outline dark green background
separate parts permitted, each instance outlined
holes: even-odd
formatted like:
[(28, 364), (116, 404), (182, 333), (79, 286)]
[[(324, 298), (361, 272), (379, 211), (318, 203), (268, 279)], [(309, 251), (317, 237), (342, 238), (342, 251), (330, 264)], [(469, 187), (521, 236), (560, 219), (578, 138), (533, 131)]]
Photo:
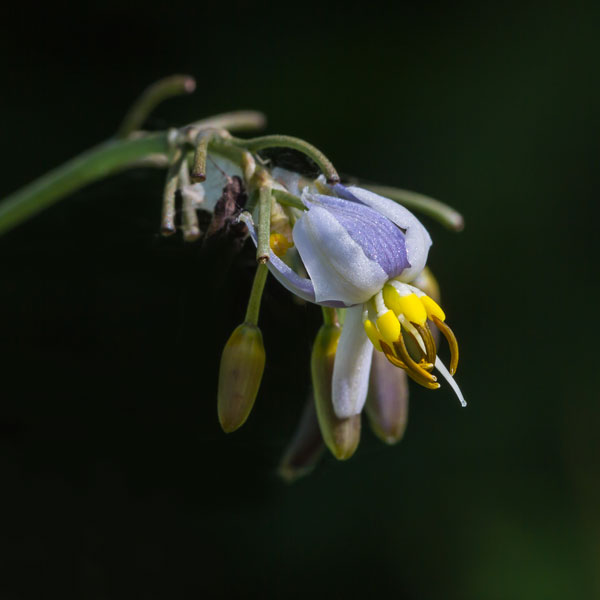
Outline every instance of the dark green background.
[(147, 83), (177, 71), (198, 77), (197, 94), (160, 106), (148, 125), (159, 129), (229, 109), (256, 108), (269, 114), (269, 132), (299, 135), (322, 148), (342, 172), (427, 193), (457, 207), (466, 217), (467, 229), (457, 236), (426, 220), (435, 239), (430, 262), (441, 284), (446, 312), (462, 346), (458, 380), (470, 404), (463, 411), (447, 388), (435, 393), (412, 387), (411, 416), (405, 439), (397, 447), (384, 447), (366, 428), (357, 454), (346, 464), (327, 457), (312, 476), (288, 487), (278, 480), (275, 469), (300, 413), (308, 382), (308, 355), (320, 318), (316, 307), (298, 307), (275, 281), (268, 282), (261, 319), (268, 361), (256, 409), (242, 430), (226, 437), (216, 419), (216, 383), (219, 353), (231, 330), (241, 321), (252, 276), (252, 249), (235, 258), (157, 237), (163, 173), (138, 170), (91, 186), (1, 239), (0, 334), (1, 369), (0, 440), (2, 598), (75, 597), (81, 598), (290, 597), (363, 595), (413, 599), (586, 599), (600, 596), (600, 407), (597, 389), (597, 234), (600, 144), (599, 9), (579, 3), (399, 5), (390, 13), (373, 4), (315, 9), (305, 5), (183, 4), (176, 0), (165, 5), (104, 3), (84, 8), (14, 6), (2, 9), (0, 47), (1, 197), (111, 134), (128, 105)]

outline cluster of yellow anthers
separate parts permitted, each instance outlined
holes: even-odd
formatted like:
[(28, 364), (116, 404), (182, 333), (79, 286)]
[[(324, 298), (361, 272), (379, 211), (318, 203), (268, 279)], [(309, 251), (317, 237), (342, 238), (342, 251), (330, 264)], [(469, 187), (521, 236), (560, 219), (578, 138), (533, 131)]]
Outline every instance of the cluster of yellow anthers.
[(386, 357), (392, 364), (405, 370), (410, 377), (422, 386), (431, 389), (437, 389), (440, 385), (435, 377), (431, 372), (436, 364), (436, 346), (427, 320), (432, 321), (442, 333), (449, 343), (451, 354), (449, 370), (452, 375), (456, 372), (459, 354), (457, 341), (452, 331), (445, 322), (445, 313), (435, 301), (416, 287), (396, 280), (391, 280), (367, 304), (363, 314), (363, 323), (366, 333), (376, 350), (384, 353)]
[(293, 244), (288, 238), (288, 237), (281, 233), (271, 233), (269, 241), (271, 249), (276, 256), (282, 258), (293, 245)]

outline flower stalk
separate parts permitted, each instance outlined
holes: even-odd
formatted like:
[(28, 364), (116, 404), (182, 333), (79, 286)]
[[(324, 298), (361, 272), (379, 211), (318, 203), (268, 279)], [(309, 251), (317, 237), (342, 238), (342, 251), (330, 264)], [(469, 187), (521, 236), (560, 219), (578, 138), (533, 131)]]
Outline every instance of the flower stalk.
[(268, 274), (268, 270), (265, 264), (259, 264), (257, 267), (250, 295), (245, 318), (245, 322), (250, 324), (257, 325), (259, 316), (262, 296)]
[(190, 177), (188, 167), (187, 160), (182, 160), (180, 164), (179, 181), (182, 199), (182, 228), (184, 241), (189, 242), (193, 242), (200, 238), (201, 234), (198, 218), (196, 210), (197, 202), (202, 200), (202, 197), (192, 191), (190, 184)]
[(260, 185), (258, 192), (259, 196), (259, 204), (258, 208), (259, 212), (258, 223), (258, 240), (256, 256), (257, 260), (260, 264), (264, 264), (269, 260), (270, 248), (271, 220), (271, 208), (272, 202), (271, 189), (268, 183), (264, 183)]
[(180, 173), (184, 160), (184, 156), (181, 150), (177, 150), (174, 155), (167, 172), (165, 185), (163, 193), (163, 199), (161, 225), (161, 234), (164, 236), (170, 236), (176, 232), (176, 225), (175, 221), (176, 211), (176, 193), (180, 183)]
[(149, 115), (157, 106), (168, 98), (180, 95), (193, 93), (196, 88), (196, 83), (193, 77), (186, 75), (175, 75), (159, 80), (147, 88), (132, 106), (126, 115), (116, 135), (117, 138), (125, 138), (141, 127)]
[(255, 152), (269, 148), (278, 147), (293, 149), (303, 153), (314, 161), (327, 178), (328, 183), (333, 184), (340, 182), (340, 178), (335, 168), (329, 159), (319, 150), (311, 144), (301, 139), (290, 136), (282, 135), (268, 135), (250, 139), (231, 138), (232, 143), (245, 148), (250, 151)]

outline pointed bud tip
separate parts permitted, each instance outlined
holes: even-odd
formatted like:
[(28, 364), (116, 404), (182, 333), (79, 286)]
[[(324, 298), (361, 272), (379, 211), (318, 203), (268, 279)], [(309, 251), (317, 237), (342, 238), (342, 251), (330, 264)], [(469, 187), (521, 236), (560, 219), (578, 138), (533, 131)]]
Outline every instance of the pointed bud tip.
[(228, 402), (220, 402), (218, 405), (218, 416), (220, 425), (225, 434), (232, 433), (240, 428), (246, 421), (250, 413), (245, 408), (245, 398), (238, 395), (238, 397), (232, 399)]
[(187, 93), (193, 93), (196, 89), (196, 83), (195, 79), (191, 76), (187, 76), (184, 78), (183, 85), (184, 91)]
[(350, 446), (334, 447), (330, 447), (330, 449), (335, 458), (340, 461), (345, 461), (352, 457), (355, 453), (358, 446), (358, 440), (356, 443), (352, 443)]

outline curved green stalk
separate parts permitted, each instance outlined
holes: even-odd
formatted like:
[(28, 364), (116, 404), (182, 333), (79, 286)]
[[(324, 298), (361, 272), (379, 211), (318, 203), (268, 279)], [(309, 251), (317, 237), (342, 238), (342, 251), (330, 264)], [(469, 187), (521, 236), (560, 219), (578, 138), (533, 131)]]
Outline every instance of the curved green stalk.
[[(164, 131), (125, 139), (111, 139), (77, 156), (10, 195), (0, 203), (0, 235), (12, 229), (39, 212), (88, 184), (126, 169), (142, 166), (165, 167), (166, 157), (172, 149), (168, 131)], [(235, 111), (208, 118), (193, 124), (194, 128), (224, 128), (234, 130), (247, 130), (261, 128), (265, 122), (264, 114), (254, 111)], [(211, 150), (241, 164), (244, 157), (244, 150), (220, 140), (215, 140), (210, 144)]]
[(253, 325), (257, 325), (259, 316), (262, 295), (268, 274), (268, 267), (264, 264), (258, 264), (254, 279), (245, 317), (245, 323), (249, 323)]
[(461, 214), (451, 207), (439, 201), (418, 193), (393, 187), (367, 184), (361, 182), (361, 187), (391, 199), (410, 209), (413, 209), (431, 217), (436, 220), (449, 229), (456, 231), (462, 231), (464, 228), (464, 220)]
[(163, 132), (134, 139), (118, 140), (110, 140), (85, 152), (8, 196), (0, 205), (0, 234), (5, 233), (54, 203), (88, 184), (133, 166), (143, 157), (153, 154), (165, 154), (170, 150), (167, 133)]
[(261, 151), (259, 150), (275, 147), (283, 147), (293, 149), (301, 152), (313, 160), (324, 174), (330, 184), (334, 184), (340, 181), (339, 175), (330, 160), (319, 150), (311, 144), (301, 139), (285, 135), (268, 135), (250, 139), (231, 138), (231, 142), (235, 144), (243, 147), (250, 151)]
[(283, 205), (293, 207), (304, 211), (308, 208), (304, 205), (299, 197), (284, 190), (274, 188), (271, 190), (273, 196), (277, 202)]
[(191, 93), (196, 89), (196, 83), (193, 77), (186, 75), (174, 75), (160, 80), (149, 86), (136, 101), (130, 109), (123, 120), (117, 134), (117, 138), (125, 138), (133, 132), (140, 129), (146, 119), (158, 104), (171, 97)]

